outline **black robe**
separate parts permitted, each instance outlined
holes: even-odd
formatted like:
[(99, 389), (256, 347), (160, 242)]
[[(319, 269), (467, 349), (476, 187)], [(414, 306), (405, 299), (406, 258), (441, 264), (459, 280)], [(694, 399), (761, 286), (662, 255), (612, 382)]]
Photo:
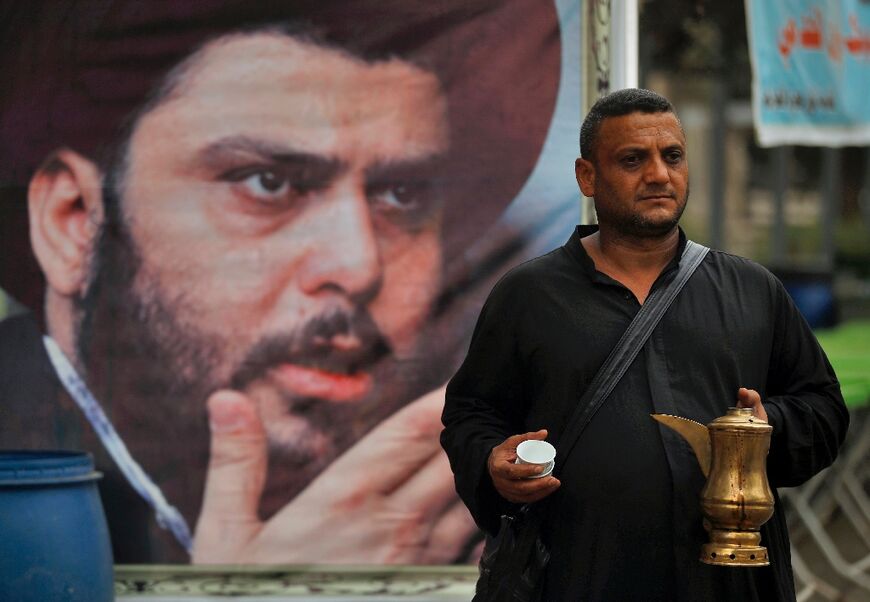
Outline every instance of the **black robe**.
[[(705, 480), (690, 446), (678, 435), (652, 421), (650, 412), (679, 415), (706, 424), (736, 404), (738, 387), (754, 388), (761, 394), (773, 431), (767, 471), (772, 488), (799, 485), (832, 463), (847, 432), (848, 414), (832, 369), (810, 329), (779, 282), (762, 266), (724, 252), (711, 251), (682, 291), (619, 384), (591, 422), (566, 461), (560, 457), (562, 486), (554, 495), (542, 535), (553, 553), (545, 580), (545, 600), (790, 600), (795, 598), (786, 525), (777, 495), (774, 517), (762, 527), (762, 542), (768, 549), (772, 566), (760, 568), (717, 567), (699, 562), (700, 546), (708, 540), (702, 525), (699, 495)], [(447, 388), (442, 443), (450, 459), (459, 493), (481, 528), (495, 534), (500, 514), (516, 509), (496, 493), (485, 467), (490, 450), (510, 435), (546, 428), (557, 442), (575, 404), (641, 305), (625, 286), (597, 271), (579, 241), (595, 227), (580, 227), (563, 247), (511, 270), (495, 287), (481, 312), (467, 357)], [(652, 287), (659, 287), (673, 277), (679, 262), (675, 258)], [(677, 258), (686, 243), (682, 231)]]

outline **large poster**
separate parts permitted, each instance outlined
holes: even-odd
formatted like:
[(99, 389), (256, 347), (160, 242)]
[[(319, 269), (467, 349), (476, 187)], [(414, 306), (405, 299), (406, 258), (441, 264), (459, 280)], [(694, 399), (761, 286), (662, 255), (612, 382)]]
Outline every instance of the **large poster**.
[(797, 144), (827, 146), (864, 145), (870, 143), (870, 104), (866, 95), (870, 80), (870, 2), (862, 0), (746, 0), (746, 7), (753, 74), (753, 111), (758, 140), (762, 146)]
[(75, 2), (4, 2), (0, 11), (3, 83), (0, 96), (0, 287), (27, 310), (0, 321), (0, 447), (91, 451), (103, 476), (100, 487), (117, 563), (452, 563), (473, 561), (482, 538), (457, 496), (439, 440), (443, 387), (461, 360), (483, 300), (496, 279), (514, 264), (564, 242), (578, 218), (578, 194), (572, 172), (580, 115), (580, 1), (501, 0), (248, 2), (239, 0), (161, 1), (82, 0)]

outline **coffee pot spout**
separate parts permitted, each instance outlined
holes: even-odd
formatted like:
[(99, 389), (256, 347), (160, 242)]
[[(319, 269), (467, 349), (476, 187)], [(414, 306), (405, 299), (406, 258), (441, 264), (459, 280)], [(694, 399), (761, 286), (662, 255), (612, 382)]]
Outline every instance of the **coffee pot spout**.
[(650, 414), (654, 419), (681, 435), (689, 444), (694, 452), (705, 477), (709, 476), (711, 461), (711, 441), (709, 429), (704, 425), (689, 419), (665, 414)]

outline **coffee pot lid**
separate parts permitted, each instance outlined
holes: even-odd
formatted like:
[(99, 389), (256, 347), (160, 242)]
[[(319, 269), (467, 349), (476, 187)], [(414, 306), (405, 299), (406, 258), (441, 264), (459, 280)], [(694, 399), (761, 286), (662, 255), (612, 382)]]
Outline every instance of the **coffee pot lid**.
[(716, 419), (709, 424), (707, 428), (716, 429), (723, 429), (756, 430), (760, 432), (772, 431), (772, 427), (765, 421), (753, 415), (752, 408), (747, 408), (729, 407), (726, 414)]

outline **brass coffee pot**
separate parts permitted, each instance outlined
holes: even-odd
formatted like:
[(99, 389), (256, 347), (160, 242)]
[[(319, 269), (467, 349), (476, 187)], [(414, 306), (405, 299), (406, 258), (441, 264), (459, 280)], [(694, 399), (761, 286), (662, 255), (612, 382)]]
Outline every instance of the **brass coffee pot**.
[(761, 545), (760, 527), (773, 515), (774, 502), (766, 472), (766, 458), (769, 450), (772, 427), (762, 420), (753, 416), (751, 408), (729, 408), (727, 414), (713, 421), (707, 426), (685, 418), (662, 414), (651, 414), (654, 419), (675, 431), (687, 440), (694, 452), (707, 481), (701, 492), (701, 504), (704, 517), (704, 526), (710, 536), (710, 543), (703, 544), (700, 560), (708, 564), (731, 566), (763, 566), (769, 564), (767, 549)]

